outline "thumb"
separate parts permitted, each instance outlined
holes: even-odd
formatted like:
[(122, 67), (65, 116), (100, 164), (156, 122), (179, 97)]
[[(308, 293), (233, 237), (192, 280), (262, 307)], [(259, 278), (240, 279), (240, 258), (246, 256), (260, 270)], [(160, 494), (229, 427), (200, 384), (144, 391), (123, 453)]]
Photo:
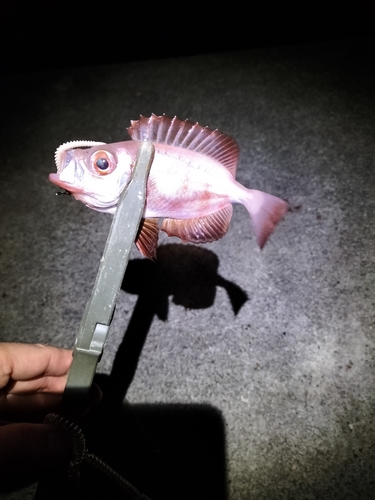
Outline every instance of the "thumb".
[(66, 434), (45, 424), (15, 423), (0, 426), (0, 491), (3, 489), (10, 489), (14, 483), (19, 487), (21, 484), (25, 485), (38, 480), (41, 475), (50, 469), (55, 469), (59, 467), (67, 467), (72, 449), (72, 442)]

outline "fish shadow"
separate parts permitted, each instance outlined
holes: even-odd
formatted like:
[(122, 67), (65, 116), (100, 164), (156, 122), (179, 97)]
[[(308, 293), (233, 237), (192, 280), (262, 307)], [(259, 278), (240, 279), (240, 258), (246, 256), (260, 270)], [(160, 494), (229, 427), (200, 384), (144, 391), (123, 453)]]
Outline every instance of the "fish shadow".
[(153, 320), (155, 316), (164, 321), (168, 320), (169, 304), (169, 297), (172, 297), (172, 302), (187, 309), (203, 309), (211, 307), (214, 303), (217, 287), (221, 287), (227, 292), (234, 315), (237, 315), (241, 308), (248, 299), (247, 293), (234, 283), (224, 278), (218, 274), (219, 260), (215, 253), (207, 249), (190, 245), (168, 244), (158, 248), (156, 263), (147, 259), (136, 259), (129, 262), (121, 288), (128, 293), (139, 295), (122, 342), (118, 348), (111, 372), (106, 384), (107, 388), (107, 397), (112, 399), (113, 403), (121, 404), (133, 379), (141, 352)]
[(235, 316), (248, 299), (247, 294), (238, 286), (222, 277), (218, 274), (219, 260), (215, 253), (207, 249), (191, 245), (167, 244), (158, 248), (156, 263), (146, 259), (135, 259), (129, 263), (122, 285), (122, 289), (129, 293), (147, 297), (151, 302), (149, 308), (153, 307), (156, 315), (163, 320), (168, 319), (168, 297), (171, 296), (174, 304), (183, 306), (187, 309), (202, 309), (211, 307), (214, 303), (217, 287), (221, 287), (226, 290)]

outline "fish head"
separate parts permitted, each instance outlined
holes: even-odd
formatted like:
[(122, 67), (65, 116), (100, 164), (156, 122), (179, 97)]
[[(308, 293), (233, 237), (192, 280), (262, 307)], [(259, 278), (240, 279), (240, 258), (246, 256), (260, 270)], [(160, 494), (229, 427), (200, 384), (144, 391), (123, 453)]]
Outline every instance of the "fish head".
[(55, 153), (57, 172), (49, 174), (49, 181), (66, 190), (76, 199), (81, 201), (91, 208), (103, 212), (114, 213), (121, 193), (130, 181), (133, 166), (135, 161), (134, 154), (123, 146), (124, 143), (107, 144), (98, 142), (80, 141), (75, 141), (61, 145)]

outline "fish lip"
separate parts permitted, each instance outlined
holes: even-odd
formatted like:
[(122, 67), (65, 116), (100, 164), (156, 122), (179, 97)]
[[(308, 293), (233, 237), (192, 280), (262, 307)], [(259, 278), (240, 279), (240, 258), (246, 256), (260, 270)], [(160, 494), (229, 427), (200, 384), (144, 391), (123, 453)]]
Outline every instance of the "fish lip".
[(67, 182), (60, 180), (59, 175), (54, 173), (50, 173), (52, 174), (49, 174), (49, 180), (54, 184), (68, 191), (73, 194), (82, 193), (83, 193), (83, 189), (76, 186)]

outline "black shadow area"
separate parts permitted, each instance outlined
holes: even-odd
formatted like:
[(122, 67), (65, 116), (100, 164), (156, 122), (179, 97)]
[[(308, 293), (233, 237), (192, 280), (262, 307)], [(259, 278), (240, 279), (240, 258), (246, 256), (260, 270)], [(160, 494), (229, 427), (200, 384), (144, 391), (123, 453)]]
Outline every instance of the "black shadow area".
[[(152, 500), (227, 500), (225, 438), (224, 423), (221, 413), (210, 405), (159, 404), (139, 405), (124, 404), (121, 408), (114, 409), (103, 402), (88, 418), (83, 428), (89, 452), (98, 456), (112, 467), (143, 494)], [(118, 500), (142, 500), (138, 497), (126, 494), (112, 481), (91, 466), (83, 464), (80, 470), (80, 482), (70, 482), (64, 474), (50, 475), (39, 482), (35, 500), (94, 500), (98, 499)]]
[(219, 260), (215, 253), (207, 249), (190, 245), (168, 244), (158, 248), (156, 263), (145, 259), (135, 259), (129, 263), (122, 286), (123, 290), (129, 293), (138, 295), (138, 299), (124, 336), (116, 355), (110, 376), (106, 377), (101, 376), (97, 382), (102, 385), (107, 397), (111, 399), (113, 403), (121, 404), (132, 381), (137, 367), (139, 357), (154, 317), (167, 321), (170, 296), (174, 304), (190, 309), (202, 309), (211, 307), (214, 303), (217, 286), (225, 289), (228, 295), (235, 316), (248, 299), (247, 294), (237, 285), (224, 278), (218, 274)]
[[(161, 404), (137, 405), (124, 404), (120, 412), (113, 414), (110, 408), (102, 408), (102, 414), (97, 414), (86, 431), (88, 445), (92, 450), (109, 463), (141, 491), (153, 500), (172, 500), (211, 499), (226, 500), (226, 472), (224, 423), (221, 413), (210, 405)], [(99, 441), (97, 437), (98, 429), (101, 429)]]

